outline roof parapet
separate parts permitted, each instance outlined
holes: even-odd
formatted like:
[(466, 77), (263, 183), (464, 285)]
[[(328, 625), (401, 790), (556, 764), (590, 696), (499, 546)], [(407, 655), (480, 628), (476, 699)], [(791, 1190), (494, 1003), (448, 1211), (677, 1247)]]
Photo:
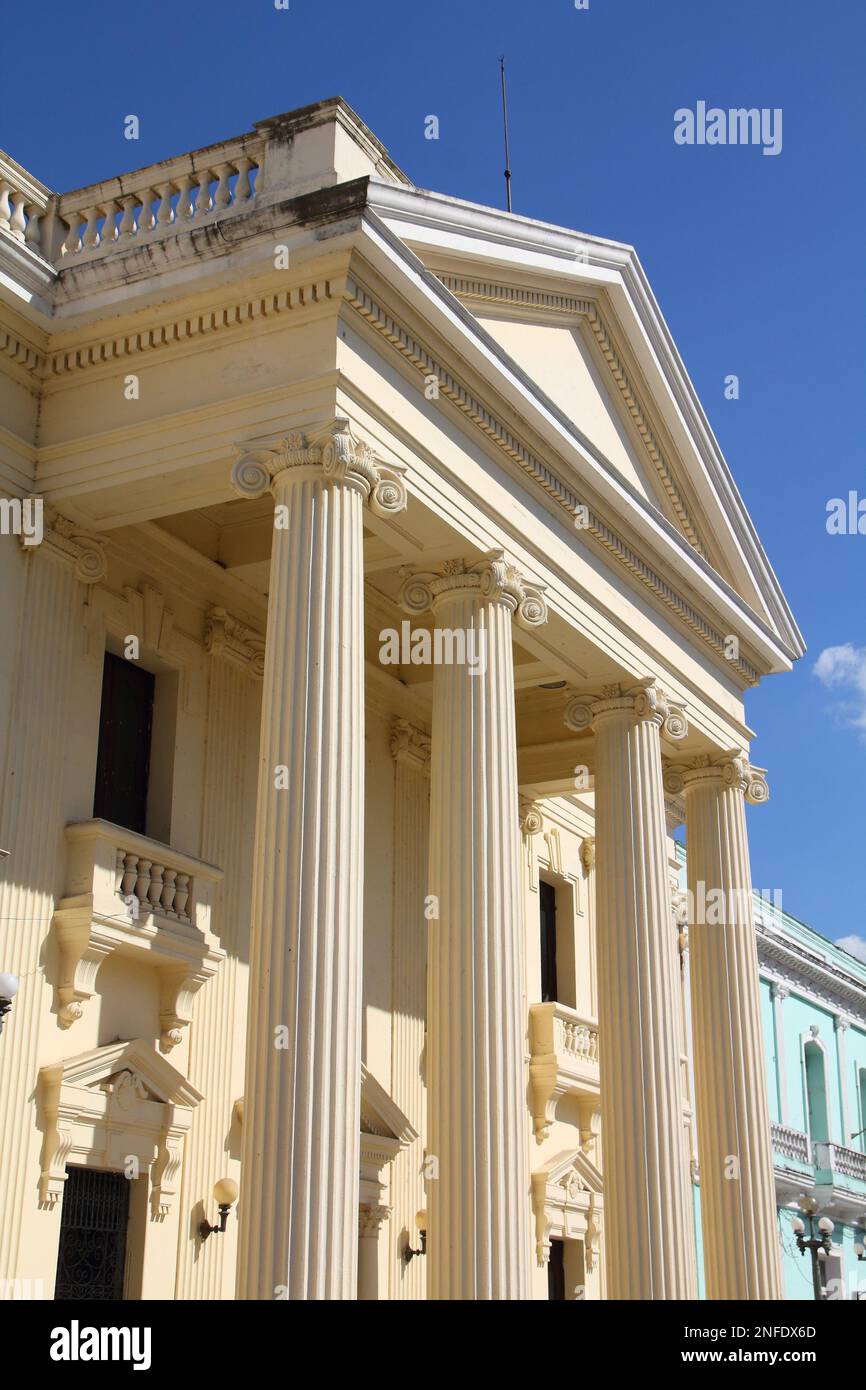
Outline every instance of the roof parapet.
[(124, 250), (128, 245), (179, 234), (235, 214), (365, 176), (403, 185), (410, 183), (375, 136), (343, 99), (336, 97), (255, 123), (252, 132), (63, 194), (55, 194), (0, 150), (0, 229), (59, 268)]

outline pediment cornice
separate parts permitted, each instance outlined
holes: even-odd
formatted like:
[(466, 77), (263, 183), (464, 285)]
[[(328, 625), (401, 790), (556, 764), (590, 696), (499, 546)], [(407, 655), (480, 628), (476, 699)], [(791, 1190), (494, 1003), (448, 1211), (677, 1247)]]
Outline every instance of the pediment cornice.
[[(638, 550), (606, 516), (588, 488), (579, 491), (551, 463), (526, 445), (487, 403), (481, 400), (457, 374), (404, 323), (397, 320), (355, 273), (348, 276), (346, 298), (355, 310), (423, 377), (436, 375), (440, 393), (484, 432), (487, 438), (567, 515), (571, 527), (580, 513), (585, 517), (580, 531), (598, 544), (639, 585), (647, 590), (736, 673), (744, 686), (758, 683), (762, 673), (745, 654), (730, 660), (726, 655), (727, 631), (707, 612), (702, 612), (651, 562), (646, 552)], [(700, 555), (696, 557), (741, 608), (746, 605)], [(652, 512), (682, 547), (688, 545), (680, 533), (653, 507)], [(633, 494), (633, 501), (646, 509), (647, 504), (626, 482), (617, 480), (621, 490)], [(753, 621), (763, 628), (760, 619), (749, 610)]]

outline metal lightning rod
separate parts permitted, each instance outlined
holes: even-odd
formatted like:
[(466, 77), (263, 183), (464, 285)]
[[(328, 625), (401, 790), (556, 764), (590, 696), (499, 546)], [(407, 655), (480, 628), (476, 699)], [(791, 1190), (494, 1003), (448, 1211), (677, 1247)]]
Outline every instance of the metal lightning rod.
[(500, 57), (501, 75), (502, 101), (504, 134), (505, 154), (505, 169), (504, 173), (506, 185), (507, 211), (512, 212), (511, 191), (511, 171), (510, 166), (508, 127), (506, 89), (505, 62), (505, 56)]

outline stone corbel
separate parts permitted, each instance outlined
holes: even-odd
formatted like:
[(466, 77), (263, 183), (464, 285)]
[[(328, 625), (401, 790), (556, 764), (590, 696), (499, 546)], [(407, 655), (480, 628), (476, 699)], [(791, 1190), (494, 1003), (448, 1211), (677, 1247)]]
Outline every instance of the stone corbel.
[(204, 633), (204, 646), (211, 656), (225, 660), (238, 667), (254, 680), (262, 681), (264, 671), (265, 639), (253, 629), (240, 622), (221, 607), (212, 607), (208, 613)]
[(581, 1097), (578, 1100), (578, 1110), (580, 1145), (581, 1149), (593, 1162), (597, 1162), (597, 1149), (601, 1126), (601, 1114), (599, 1098)]
[(90, 1000), (95, 992), (96, 977), (102, 963), (111, 952), (113, 946), (92, 934), (91, 897), (87, 895), (81, 901), (81, 906), (67, 906), (56, 910), (54, 916), (54, 935), (59, 955), (58, 984), (56, 992), (58, 1024), (65, 1030), (82, 1017), (84, 1005)]
[(67, 1176), (66, 1163), (73, 1144), (74, 1117), (64, 1113), (60, 1102), (63, 1073), (63, 1064), (41, 1069), (38, 1086), (38, 1104), (43, 1120), (43, 1141), (40, 1161), (39, 1202), (44, 1208), (53, 1209), (62, 1195)]
[(601, 1226), (600, 1213), (598, 1209), (598, 1198), (596, 1192), (590, 1192), (584, 1241), (584, 1255), (586, 1271), (592, 1273), (596, 1267)]
[(198, 991), (214, 972), (213, 968), (190, 969), (187, 964), (176, 968), (166, 967), (159, 970), (160, 1010), (159, 1014), (160, 1034), (160, 1051), (168, 1053), (183, 1040), (183, 1030), (191, 1021), (193, 1000)]
[(520, 796), (519, 801), (519, 822), (522, 838), (528, 880), (531, 891), (538, 892), (537, 862), (534, 845), (534, 837), (543, 831), (543, 817), (536, 804), (527, 798)]
[(169, 1125), (159, 1137), (157, 1154), (150, 1172), (151, 1191), (150, 1196), (151, 1216), (153, 1220), (163, 1220), (170, 1212), (178, 1195), (179, 1185), (178, 1178), (181, 1168), (183, 1152), (184, 1129)]
[(595, 867), (596, 857), (596, 840), (594, 836), (585, 836), (581, 843), (580, 850), (580, 857), (584, 872), (587, 878)]

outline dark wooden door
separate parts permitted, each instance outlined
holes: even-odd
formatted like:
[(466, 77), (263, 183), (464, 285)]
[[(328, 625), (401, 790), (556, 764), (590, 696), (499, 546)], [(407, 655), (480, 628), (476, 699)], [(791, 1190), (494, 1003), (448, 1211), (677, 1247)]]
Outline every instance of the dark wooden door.
[(548, 1300), (553, 1301), (565, 1301), (564, 1243), (560, 1240), (553, 1239), (551, 1243), (548, 1265)]
[(557, 998), (556, 925), (556, 895), (554, 886), (541, 880), (539, 884), (540, 918), (541, 977), (541, 1002), (555, 1002)]
[(117, 1300), (123, 1298), (130, 1183), (123, 1174), (69, 1166), (64, 1188), (55, 1296), (56, 1300)]
[(146, 814), (151, 745), (155, 677), (135, 663), (106, 652), (104, 661), (98, 754), (93, 815), (140, 833), (146, 833)]

